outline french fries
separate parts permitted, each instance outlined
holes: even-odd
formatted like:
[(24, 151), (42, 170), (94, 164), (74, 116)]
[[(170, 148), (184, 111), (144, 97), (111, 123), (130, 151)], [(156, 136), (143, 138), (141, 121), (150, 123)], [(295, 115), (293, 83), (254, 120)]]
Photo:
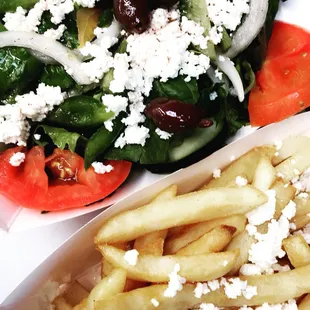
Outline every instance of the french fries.
[(292, 264), (295, 268), (305, 266), (310, 264), (310, 248), (309, 246), (302, 235), (295, 235), (288, 238), (283, 241), (283, 246), (287, 254), (291, 264)]
[(164, 203), (160, 202), (154, 202), (147, 205), (131, 211), (127, 211), (117, 215), (106, 222), (99, 231), (94, 241), (98, 244), (108, 242), (111, 243), (118, 242), (122, 240), (129, 241), (151, 232), (181, 225), (195, 223), (227, 216), (246, 213), (259, 206), (267, 202), (267, 198), (265, 194), (258, 190), (249, 186), (244, 187), (228, 188), (215, 188), (203, 190), (180, 196), (169, 200)]
[(302, 299), (301, 303), (298, 306), (298, 310), (306, 310), (310, 309), (310, 294), (308, 294)]
[(164, 254), (174, 254), (187, 245), (196, 240), (216, 227), (223, 225), (235, 227), (236, 229), (234, 236), (241, 233), (245, 228), (247, 220), (245, 215), (235, 215), (229, 217), (208, 221), (204, 221), (199, 223), (186, 226), (182, 227), (181, 231), (175, 233), (171, 235), (168, 238), (165, 243)]
[(188, 255), (196, 255), (206, 253), (204, 254), (211, 253), (216, 253), (221, 251), (225, 249), (232, 239), (236, 229), (235, 227), (231, 226), (222, 225), (222, 226), (217, 227), (212, 230), (196, 240), (179, 250), (176, 254), (185, 256)]
[(267, 146), (265, 147), (261, 147), (255, 148), (237, 159), (221, 173), (221, 177), (216, 179), (212, 179), (209, 183), (204, 186), (204, 188), (214, 188), (226, 186), (231, 182), (236, 179), (237, 176), (244, 173), (248, 178), (248, 182), (252, 182), (257, 165), (262, 155), (264, 155), (270, 158), (274, 155), (276, 149), (272, 146)]
[[(71, 292), (78, 292), (82, 288), (82, 293), (78, 293), (78, 298), (72, 298), (69, 290), (54, 300), (55, 310), (119, 310), (144, 309), (185, 310), (204, 309), (203, 303), (212, 308), (217, 307), (224, 310), (255, 309), (260, 306), (268, 304), (286, 309), (286, 301), (293, 299), (295, 309), (310, 310), (310, 248), (306, 241), (307, 228), (292, 236), (293, 231), (303, 229), (306, 224), (310, 223), (310, 198), (296, 189), (293, 184), (310, 165), (310, 137), (290, 137), (283, 142), (283, 147), (264, 146), (253, 149), (226, 167), (219, 178), (212, 180), (198, 191), (177, 196), (177, 186), (172, 185), (155, 196), (151, 202), (141, 207), (120, 213), (105, 222), (95, 238), (96, 247), (102, 255), (102, 279), (89, 294), (78, 283), (73, 285)], [(236, 184), (236, 176), (245, 178), (249, 184)], [(270, 198), (264, 193), (268, 190), (274, 190), (276, 200)], [(258, 211), (250, 212), (263, 205)]]
[(118, 267), (126, 270), (129, 278), (140, 281), (157, 282), (169, 282), (169, 274), (173, 272), (175, 264), (179, 264), (181, 269), (179, 274), (183, 277), (190, 281), (203, 281), (212, 280), (222, 276), (228, 273), (234, 264), (239, 254), (239, 250), (230, 251), (218, 253), (196, 255), (192, 256), (185, 256), (171, 255), (167, 256), (139, 255), (139, 256), (136, 266), (129, 265), (124, 258), (125, 252), (109, 245), (99, 245), (99, 249), (105, 259), (115, 267)]
[(156, 285), (136, 290), (126, 293), (122, 293), (115, 296), (108, 300), (96, 303), (95, 309), (98, 310), (110, 309), (108, 310), (120, 309), (133, 310), (138, 309), (151, 310), (155, 308), (150, 301), (154, 297), (159, 303), (158, 310), (180, 310), (189, 309), (200, 303), (211, 303), (218, 307), (241, 307), (245, 305), (250, 306), (257, 306), (265, 303), (274, 304), (280, 303), (302, 296), (310, 291), (310, 280), (305, 281), (310, 275), (310, 266), (304, 266), (291, 271), (270, 275), (266, 275), (246, 277), (242, 277), (248, 284), (257, 288), (257, 294), (250, 299), (240, 296), (235, 299), (228, 299), (225, 293), (223, 287), (215, 291), (210, 292), (199, 299), (195, 297), (194, 293), (195, 285), (185, 284), (182, 291), (178, 292), (177, 298), (168, 298), (163, 295), (168, 285)]

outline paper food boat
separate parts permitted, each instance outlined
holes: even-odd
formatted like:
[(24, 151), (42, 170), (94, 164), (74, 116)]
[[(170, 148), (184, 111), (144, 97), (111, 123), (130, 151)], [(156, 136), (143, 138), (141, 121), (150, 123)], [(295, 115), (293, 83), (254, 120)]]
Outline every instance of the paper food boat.
[(270, 125), (234, 142), (201, 161), (189, 167), (179, 171), (164, 178), (124, 199), (117, 203), (112, 207), (103, 212), (82, 228), (62, 245), (51, 255), (29, 276), (16, 289), (3, 303), (3, 309), (26, 310), (37, 310), (48, 309), (46, 300), (47, 298), (45, 289), (54, 281), (58, 283), (63, 283), (64, 279), (69, 276), (73, 279), (80, 275), (86, 270), (100, 261), (101, 256), (95, 249), (93, 239), (103, 222), (112, 216), (124, 210), (132, 209), (140, 206), (150, 201), (158, 193), (170, 185), (177, 184), (179, 194), (185, 193), (194, 190), (204, 184), (208, 179), (212, 177), (212, 171), (216, 168), (223, 168), (229, 164), (231, 156), (239, 157), (254, 147), (261, 145), (272, 144), (276, 141), (282, 140), (291, 135), (305, 135), (310, 136), (310, 111), (296, 116), (277, 124)]

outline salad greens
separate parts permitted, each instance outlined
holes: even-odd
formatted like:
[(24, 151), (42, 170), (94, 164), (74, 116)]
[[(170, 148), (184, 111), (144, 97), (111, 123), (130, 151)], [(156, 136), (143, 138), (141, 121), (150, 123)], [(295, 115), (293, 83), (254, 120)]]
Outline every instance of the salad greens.
[[(88, 168), (94, 161), (104, 159), (127, 160), (144, 165), (161, 165), (165, 166), (191, 158), (200, 158), (192, 155), (200, 151), (206, 154), (207, 150), (213, 150), (213, 145), (222, 146), (227, 138), (248, 123), (247, 99), (250, 91), (255, 86), (255, 72), (260, 68), (264, 58), (273, 23), (278, 7), (278, 0), (268, 0), (269, 5), (265, 23), (259, 34), (246, 50), (240, 52), (233, 60), (243, 85), (245, 97), (244, 102), (239, 102), (229, 77), (224, 74), (221, 80), (217, 75), (216, 59), (219, 55), (223, 55), (230, 49), (234, 32), (222, 27), (222, 41), (216, 46), (209, 40), (206, 49), (196, 45), (190, 45), (190, 51), (197, 55), (207, 55), (211, 61), (211, 68), (197, 79), (193, 78), (189, 79), (183, 74), (163, 82), (159, 79), (154, 79), (149, 96), (144, 97), (144, 104), (149, 104), (153, 99), (164, 97), (181, 101), (207, 111), (207, 116), (212, 124), (206, 128), (187, 129), (162, 138), (156, 131), (156, 126), (151, 118), (146, 118), (143, 124), (149, 131), (149, 136), (144, 145), (138, 144), (128, 144), (121, 148), (114, 145), (115, 141), (124, 134), (125, 125), (121, 118), (127, 113), (116, 115), (102, 103), (101, 96), (110, 94), (128, 97), (128, 90), (118, 93), (111, 91), (110, 87), (114, 77), (114, 68), (110, 69), (100, 80), (87, 85), (79, 85), (64, 66), (59, 64), (43, 63), (24, 47), (8, 47), (0, 48), (0, 105), (13, 104), (15, 96), (25, 94), (36, 89), (39, 83), (60, 88), (68, 95), (64, 102), (54, 108), (42, 122), (29, 121), (32, 128), (28, 146), (39, 145), (49, 147), (67, 148), (78, 153), (84, 157), (85, 167)], [(206, 0), (180, 0), (179, 8), (182, 15), (200, 24), (204, 29), (204, 35), (208, 36), (214, 25), (208, 13)], [(81, 7), (75, 4), (75, 10), (67, 15), (62, 23), (66, 27), (59, 41), (68, 48), (75, 51), (80, 45), (78, 29), (77, 12)], [(0, 13), (13, 12), (19, 6), (29, 10), (38, 0), (1, 0), (0, 5)], [(97, 27), (108, 29), (113, 26), (114, 17), (112, 8), (101, 9), (103, 0), (99, 0), (97, 8), (100, 12)], [(38, 33), (42, 34), (51, 29), (57, 30), (58, 26), (52, 22), (52, 13), (45, 11), (38, 26)], [(111, 47), (109, 51), (112, 55), (126, 53), (127, 49), (126, 34), (122, 34), (118, 44)], [(110, 132), (104, 122), (113, 119), (113, 128)], [(6, 30), (0, 22), (0, 32)], [(88, 62), (93, 59), (85, 57), (84, 61)]]

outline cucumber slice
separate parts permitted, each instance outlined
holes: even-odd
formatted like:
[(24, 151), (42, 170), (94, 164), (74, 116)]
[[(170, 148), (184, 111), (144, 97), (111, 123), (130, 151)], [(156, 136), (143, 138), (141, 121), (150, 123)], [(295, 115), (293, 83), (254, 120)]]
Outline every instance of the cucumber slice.
[(198, 128), (193, 131), (192, 135), (184, 140), (182, 144), (171, 148), (168, 151), (169, 155), (169, 161), (172, 162), (178, 161), (184, 158), (198, 150), (207, 144), (215, 138), (221, 131), (223, 127), (223, 122), (218, 123), (212, 118), (213, 124), (211, 127), (205, 128)]
[[(205, 30), (204, 36), (208, 36), (211, 28), (211, 23), (209, 18), (208, 13), (207, 5), (205, 0), (180, 0), (179, 7), (182, 15), (187, 17), (188, 19), (200, 24)], [(199, 51), (207, 56), (212, 60), (216, 60), (216, 55), (215, 48), (213, 43), (209, 41), (208, 44), (208, 48), (204, 50), (196, 46), (194, 47)]]

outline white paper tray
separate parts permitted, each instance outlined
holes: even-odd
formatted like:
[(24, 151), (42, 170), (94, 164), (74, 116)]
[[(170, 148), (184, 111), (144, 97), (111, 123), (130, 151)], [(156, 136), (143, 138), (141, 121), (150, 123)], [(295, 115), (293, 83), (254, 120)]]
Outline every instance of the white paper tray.
[(49, 281), (53, 281), (62, 282), (63, 276), (69, 274), (74, 278), (80, 274), (86, 269), (98, 262), (100, 255), (95, 250), (93, 239), (96, 233), (102, 224), (106, 219), (123, 210), (130, 209), (143, 205), (152, 199), (152, 197), (171, 184), (178, 184), (179, 193), (183, 193), (194, 190), (203, 184), (212, 175), (212, 171), (216, 168), (222, 168), (229, 164), (232, 155), (238, 157), (254, 147), (259, 145), (272, 144), (276, 141), (281, 140), (291, 135), (306, 135), (310, 136), (310, 111), (296, 116), (277, 124), (270, 125), (251, 134), (242, 139), (236, 141), (213, 154), (207, 158), (189, 167), (175, 173), (135, 193), (106, 210), (91, 221), (75, 234), (61, 246), (49, 257), (24, 281), (17, 288), (2, 304), (8, 307), (2, 309), (27, 310), (40, 310), (44, 309), (42, 305), (42, 295), (40, 289)]

